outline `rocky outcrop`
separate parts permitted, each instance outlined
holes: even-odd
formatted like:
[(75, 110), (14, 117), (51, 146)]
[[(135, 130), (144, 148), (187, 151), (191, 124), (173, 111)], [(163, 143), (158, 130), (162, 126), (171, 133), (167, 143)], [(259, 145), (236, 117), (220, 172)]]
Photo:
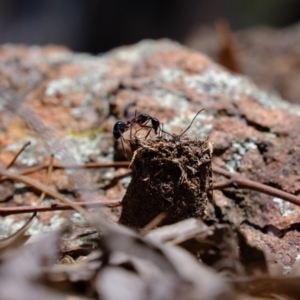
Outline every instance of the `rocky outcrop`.
[[(269, 94), (261, 90), (246, 78), (230, 73), (210, 60), (204, 55), (167, 40), (155, 41), (143, 41), (133, 46), (123, 47), (100, 56), (73, 53), (65, 49), (56, 47), (31, 47), (8, 45), (0, 48), (0, 63), (2, 92), (0, 106), (1, 153), (0, 158), (2, 166), (6, 165), (18, 148), (29, 139), (33, 143), (21, 156), (18, 167), (31, 166), (45, 161), (52, 150), (60, 160), (62, 154), (54, 141), (63, 140), (70, 154), (76, 162), (112, 161), (116, 155), (111, 130), (117, 119), (129, 120), (136, 111), (151, 115), (164, 124), (164, 130), (177, 135), (188, 126), (197, 111), (205, 109), (196, 119), (187, 134), (191, 139), (209, 139), (214, 145), (213, 162), (230, 171), (236, 171), (249, 178), (297, 195), (300, 191), (300, 162), (299, 157), (300, 137), (300, 106), (283, 101), (279, 96)], [(228, 188), (222, 191), (215, 191), (214, 200), (219, 209), (220, 219), (239, 227), (245, 233), (249, 243), (266, 250), (271, 254), (270, 260), (286, 266), (292, 265), (298, 256), (300, 244), (300, 208), (282, 200), (253, 191)], [(114, 177), (114, 168), (106, 171), (86, 171), (86, 178), (100, 184)], [(124, 180), (116, 186), (98, 190), (106, 198), (123, 196), (128, 181)], [(67, 176), (60, 170), (54, 172), (53, 185), (61, 190), (68, 190)], [(34, 202), (20, 192), (9, 203), (13, 205)], [(215, 175), (212, 180), (217, 181), (222, 178)], [(42, 179), (41, 175), (35, 175), (35, 179)], [(120, 147), (119, 158), (123, 152)]]

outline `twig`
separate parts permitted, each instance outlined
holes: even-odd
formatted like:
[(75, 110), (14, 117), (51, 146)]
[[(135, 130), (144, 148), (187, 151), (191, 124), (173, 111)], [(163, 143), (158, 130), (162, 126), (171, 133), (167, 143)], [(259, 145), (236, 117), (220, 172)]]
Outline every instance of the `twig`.
[(25, 184), (26, 185), (30, 186), (38, 190), (46, 193), (46, 194), (54, 199), (57, 199), (73, 208), (73, 209), (77, 211), (88, 220), (90, 220), (90, 217), (86, 211), (81, 207), (76, 204), (77, 203), (70, 200), (69, 200), (59, 193), (49, 188), (45, 185), (29, 178), (25, 176), (19, 175), (12, 172), (6, 170), (0, 169), (0, 175), (5, 176), (5, 177)]
[[(54, 155), (52, 154), (50, 158), (50, 161), (48, 170), (48, 174), (46, 184), (47, 187), (49, 185), (53, 169), (53, 167)], [(44, 200), (46, 195), (45, 191), (43, 191), (38, 201), (37, 200), (37, 205), (43, 204), (42, 203)]]
[[(25, 232), (29, 229), (33, 222), (37, 214), (37, 211), (35, 211), (23, 226), (10, 236), (0, 241), (0, 248), (2, 252), (9, 248), (10, 247), (20, 244), (20, 245), (27, 240), (28, 237), (24, 236)], [(47, 186), (49, 184), (51, 176), (54, 156), (52, 154), (50, 161), (50, 163), (48, 171)], [(44, 192), (43, 191), (38, 201), (38, 205), (42, 203), (45, 197), (46, 193)], [(21, 150), (18, 155), (23, 151), (22, 149), (25, 149), (26, 145), (25, 144)], [(12, 165), (15, 160), (13, 160), (11, 164)], [(28, 146), (31, 143), (27, 143)]]
[(160, 213), (145, 226), (143, 227), (142, 232), (145, 233), (146, 233), (152, 229), (156, 227), (166, 218), (166, 214), (164, 213)]
[[(3, 216), (2, 217), (14, 214), (31, 213), (62, 210), (70, 210), (75, 209), (69, 205), (63, 204), (55, 204), (53, 205), (44, 205), (32, 206), (10, 207), (6, 207), (0, 208), (0, 216)], [(77, 205), (81, 207), (91, 208), (98, 207), (114, 207), (121, 206), (121, 200), (102, 200), (98, 201), (92, 201), (80, 202), (76, 202), (76, 206)]]
[(231, 181), (227, 179), (228, 180), (223, 180), (219, 182), (213, 182), (213, 189), (216, 190), (221, 190), (228, 187), (233, 187), (234, 185), (235, 184), (231, 182), (233, 181)]
[[(108, 168), (112, 167), (119, 168), (125, 168), (129, 166), (129, 163), (124, 161), (124, 162), (101, 163), (88, 163), (79, 165), (69, 165), (53, 164), (53, 169), (75, 169), (94, 168)], [(37, 172), (43, 169), (49, 168), (49, 164), (42, 164), (33, 167), (20, 170), (17, 172), (21, 175), (26, 175), (32, 173)]]
[[(225, 170), (213, 164), (212, 169), (213, 172), (224, 176), (230, 179), (229, 180), (214, 184), (214, 189), (223, 189), (227, 187), (234, 186), (241, 188), (245, 188), (258, 191), (272, 196), (278, 197), (284, 200), (300, 206), (300, 198), (292, 194), (283, 191), (252, 180), (246, 178), (237, 173), (232, 173)], [(42, 191), (44, 190), (46, 194), (61, 201), (67, 205), (65, 206), (71, 208), (62, 208), (64, 209), (69, 209), (74, 208), (77, 204), (82, 202), (73, 202), (65, 198), (60, 194), (54, 191), (49, 189), (45, 186), (24, 176), (13, 173), (6, 171), (0, 169), (0, 177), (5, 176), (14, 180), (22, 182), (26, 184)], [(53, 164), (53, 168), (59, 169), (78, 168), (110, 168), (108, 167), (124, 168), (129, 166), (129, 162), (115, 162), (113, 163), (88, 163), (84, 165), (75, 165), (65, 166), (58, 164)], [(45, 164), (37, 166), (20, 171), (20, 174), (27, 174), (39, 171), (40, 170), (49, 167), (49, 164)], [(114, 200), (119, 202), (116, 204), (111, 204), (115, 206), (121, 205), (119, 200)], [(47, 211), (45, 206), (45, 210), (40, 211)], [(109, 206), (110, 204), (106, 204)], [(40, 207), (36, 207), (37, 209)], [(105, 206), (107, 205), (103, 204)]]
[(29, 140), (28, 142), (26, 142), (23, 146), (17, 153), (10, 163), (8, 165), (6, 169), (8, 169), (12, 166), (19, 156), (31, 143)]
[(213, 186), (214, 189), (222, 189), (226, 187), (235, 186), (241, 188), (245, 188), (258, 191), (272, 196), (280, 198), (296, 205), (300, 206), (300, 198), (292, 194), (283, 191), (252, 180), (246, 178), (237, 173), (232, 173), (225, 170), (213, 164), (212, 169), (213, 172), (224, 176), (230, 179), (225, 182), (218, 183)]
[[(30, 145), (31, 143), (29, 140), (28, 142), (24, 144), (20, 150), (19, 150), (11, 161), (7, 166), (6, 169), (9, 169), (15, 162), (19, 156), (26, 148), (26, 147)], [(2, 177), (0, 174), (0, 181)]]
[(10, 236), (2, 239), (0, 241), (0, 252), (1, 258), (3, 258), (3, 254), (7, 252), (8, 252), (9, 249), (14, 249), (22, 245), (28, 240), (29, 236), (25, 236), (25, 232), (28, 230), (32, 223), (35, 217), (34, 213), (26, 222), (22, 227)]

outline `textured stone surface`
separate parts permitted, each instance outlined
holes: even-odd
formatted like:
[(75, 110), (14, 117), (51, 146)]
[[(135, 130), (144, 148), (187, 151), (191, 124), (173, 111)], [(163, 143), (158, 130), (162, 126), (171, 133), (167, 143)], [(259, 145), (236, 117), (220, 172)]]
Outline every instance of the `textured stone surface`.
[[(300, 91), (299, 83), (300, 77), (299, 61), (300, 49), (300, 40), (299, 36), (300, 23), (281, 29), (262, 26), (251, 28), (233, 33), (235, 42), (236, 58), (241, 72), (252, 79), (263, 89), (277, 91), (283, 98), (293, 102), (300, 103), (299, 95)], [(205, 53), (215, 59), (220, 58), (220, 51), (222, 44), (222, 32), (217, 33), (216, 29), (210, 28), (200, 28), (190, 36), (186, 42), (189, 46)]]
[[(267, 94), (243, 77), (230, 74), (203, 55), (166, 40), (158, 41), (143, 41), (133, 46), (120, 48), (101, 56), (93, 56), (72, 53), (62, 48), (44, 47), (3, 46), (0, 50), (1, 85), (21, 93), (34, 89), (17, 103), (1, 93), (0, 100), (0, 120), (1, 166), (5, 166), (17, 150), (29, 139), (33, 143), (21, 156), (17, 163), (19, 167), (31, 166), (49, 159), (51, 141), (58, 138), (63, 139), (69, 152), (77, 162), (101, 161), (112, 161), (115, 153), (111, 129), (117, 119), (126, 120), (131, 118), (136, 111), (149, 114), (162, 122), (166, 131), (178, 134), (189, 125), (193, 116), (202, 108), (206, 109), (197, 118), (188, 132), (189, 137), (203, 139), (209, 136), (214, 145), (214, 162), (228, 170), (239, 172), (250, 178), (298, 195), (300, 191), (300, 162), (299, 157), (300, 137), (300, 106), (283, 101), (279, 96)], [(300, 250), (300, 208), (276, 198), (251, 191), (227, 189), (215, 193), (215, 202), (220, 207), (222, 218), (241, 228), (251, 244), (268, 250), (272, 261), (287, 265), (293, 264)], [(101, 185), (114, 177), (114, 169), (86, 171), (86, 179)], [(19, 187), (19, 191), (7, 205), (22, 205), (35, 202), (36, 196)], [(122, 198), (128, 183), (127, 179), (108, 189), (99, 189), (99, 195)], [(26, 128), (24, 120), (31, 120), (36, 113), (52, 131), (46, 135), (32, 122), (35, 132)], [(64, 179), (61, 171), (55, 171), (53, 177), (61, 190), (68, 187), (68, 180)], [(31, 108), (30, 113), (19, 118), (19, 106)], [(31, 175), (36, 179), (45, 181), (45, 173)], [(5, 219), (6, 224), (12, 224), (12, 217)], [(214, 176), (215, 182), (222, 178)], [(58, 219), (61, 213), (56, 213)]]

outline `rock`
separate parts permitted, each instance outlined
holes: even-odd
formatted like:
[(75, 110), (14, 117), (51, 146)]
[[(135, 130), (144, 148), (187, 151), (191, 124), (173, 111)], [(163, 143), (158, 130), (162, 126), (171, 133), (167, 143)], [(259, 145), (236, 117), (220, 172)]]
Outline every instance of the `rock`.
[[(227, 170), (240, 172), (244, 176), (298, 195), (300, 191), (299, 179), (300, 175), (300, 106), (283, 101), (280, 96), (266, 93), (244, 77), (231, 74), (202, 54), (167, 40), (153, 41), (147, 40), (132, 46), (122, 47), (100, 56), (73, 53), (60, 48), (47, 47), (3, 46), (0, 50), (0, 71), (4, 91), (13, 89), (14, 93), (2, 93), (0, 101), (0, 121), (1, 165), (5, 166), (24, 142), (30, 139), (34, 142), (18, 160), (18, 165), (23, 167), (43, 162), (52, 151), (58, 160), (63, 156), (82, 163), (89, 161), (91, 155), (99, 161), (112, 161), (114, 156), (112, 129), (114, 123), (119, 119), (125, 122), (133, 117), (136, 110), (140, 113), (146, 113), (160, 120), (165, 131), (179, 135), (190, 123), (196, 112), (204, 108), (187, 133), (191, 139), (207, 139), (214, 144), (214, 162)], [(274, 262), (289, 266), (294, 263), (300, 249), (300, 239), (299, 226), (300, 208), (276, 198), (252, 191), (229, 188), (215, 194), (214, 200), (219, 209), (219, 218), (239, 227), (244, 232), (249, 243), (270, 253)], [(86, 179), (95, 177), (97, 170), (84, 170)], [(113, 169), (101, 173), (104, 178), (113, 178)], [(116, 186), (114, 195), (122, 196), (123, 189)], [(99, 145), (103, 143), (110, 146), (103, 153)], [(213, 180), (218, 182), (224, 178), (214, 175)], [(41, 175), (35, 175), (36, 180), (45, 180)], [(123, 138), (128, 139), (128, 131)], [(110, 191), (101, 191), (104, 195)], [(126, 180), (121, 183), (126, 187)], [(68, 162), (62, 158), (62, 163)]]
[[(300, 96), (299, 98), (300, 88), (298, 83), (300, 78), (299, 65), (300, 46), (299, 32), (300, 22), (285, 28), (275, 28), (264, 26), (260, 26), (237, 31), (233, 33), (233, 39), (235, 59), (238, 61), (238, 67), (239, 71), (249, 77), (259, 86), (264, 89), (277, 92), (285, 99), (292, 102), (300, 103)], [(226, 38), (226, 27), (223, 33), (220, 29), (206, 28), (201, 27), (193, 32), (186, 42), (189, 46), (208, 55), (217, 61), (220, 60), (223, 51), (222, 38)]]

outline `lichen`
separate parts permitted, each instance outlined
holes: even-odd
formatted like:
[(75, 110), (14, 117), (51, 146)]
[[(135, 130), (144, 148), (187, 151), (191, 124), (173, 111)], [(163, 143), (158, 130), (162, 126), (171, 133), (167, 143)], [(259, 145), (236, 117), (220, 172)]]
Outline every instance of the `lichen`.
[[(60, 216), (62, 212), (56, 211), (58, 212), (54, 212), (54, 214), (52, 218), (51, 217), (51, 222), (47, 225), (43, 225), (36, 217), (33, 222), (33, 223), (30, 227), (27, 232), (27, 234), (32, 235), (42, 233), (49, 232), (60, 229), (63, 224), (65, 223), (65, 219), (64, 219)], [(9, 236), (11, 235), (19, 229), (25, 224), (26, 220), (18, 221), (17, 221), (12, 217), (8, 216), (4, 218), (0, 218), (0, 235), (5, 236)]]
[(238, 142), (236, 141), (232, 142), (232, 146), (235, 150), (231, 158), (226, 161), (226, 167), (229, 172), (237, 172), (240, 167), (241, 162), (244, 156), (247, 152), (248, 150), (253, 149), (257, 149), (256, 141), (256, 137), (252, 137), (251, 139), (246, 139), (242, 141)]
[(283, 217), (287, 216), (293, 213), (294, 211), (294, 205), (280, 198), (274, 197), (273, 200), (273, 202), (277, 204), (280, 212)]

